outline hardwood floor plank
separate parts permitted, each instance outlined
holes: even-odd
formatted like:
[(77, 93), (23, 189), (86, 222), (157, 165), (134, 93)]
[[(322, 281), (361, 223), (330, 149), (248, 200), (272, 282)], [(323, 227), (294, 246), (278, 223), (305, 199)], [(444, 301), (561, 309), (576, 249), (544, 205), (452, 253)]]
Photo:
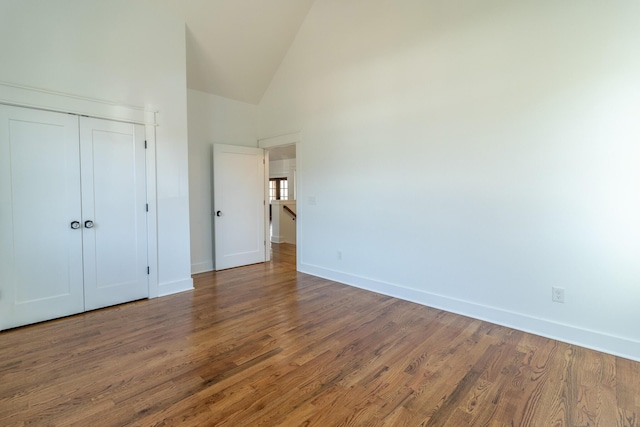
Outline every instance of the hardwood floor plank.
[(548, 426), (603, 426), (640, 427), (640, 363), (358, 289), (295, 271), (295, 246), (274, 244), (273, 262), (194, 276), (195, 291), (160, 298), (134, 302), (0, 333), (0, 426), (300, 426)]

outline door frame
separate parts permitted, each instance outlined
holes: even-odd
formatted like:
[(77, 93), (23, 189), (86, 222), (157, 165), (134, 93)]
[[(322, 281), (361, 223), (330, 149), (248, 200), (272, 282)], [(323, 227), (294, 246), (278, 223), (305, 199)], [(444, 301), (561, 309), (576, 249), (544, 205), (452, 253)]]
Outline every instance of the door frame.
[(149, 270), (149, 299), (158, 297), (160, 293), (158, 271), (158, 229), (157, 196), (156, 145), (157, 111), (144, 107), (117, 103), (109, 100), (98, 99), (31, 87), (0, 82), (0, 103), (6, 105), (96, 118), (127, 123), (144, 125), (147, 145), (145, 152), (146, 184), (146, 193), (148, 206), (147, 221), (147, 247)]
[[(258, 140), (258, 148), (265, 148), (265, 200), (269, 200), (268, 182), (269, 180), (269, 164), (268, 149), (271, 148), (292, 145), (296, 145), (296, 174), (295, 191), (298, 196), (299, 194), (298, 190), (300, 181), (300, 165), (298, 153), (299, 144), (301, 143), (301, 131), (297, 131), (263, 138)], [(301, 229), (299, 219), (296, 217), (296, 269), (299, 270), (299, 265), (301, 257)], [(269, 210), (267, 205), (265, 211), (265, 240), (270, 242), (269, 219)], [(267, 255), (266, 262), (270, 261), (270, 251), (266, 251)], [(298, 203), (298, 212), (300, 207)]]

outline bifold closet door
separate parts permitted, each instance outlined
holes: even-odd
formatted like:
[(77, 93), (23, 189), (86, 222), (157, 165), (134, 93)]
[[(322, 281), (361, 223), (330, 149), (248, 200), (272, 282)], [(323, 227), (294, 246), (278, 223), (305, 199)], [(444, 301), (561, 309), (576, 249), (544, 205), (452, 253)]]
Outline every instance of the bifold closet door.
[(144, 126), (90, 118), (80, 117), (80, 138), (82, 194), (85, 310), (89, 310), (148, 297), (146, 213), (146, 188)]
[(77, 313), (84, 310), (81, 212), (80, 156), (78, 141), (78, 116), (0, 105), (0, 330)]

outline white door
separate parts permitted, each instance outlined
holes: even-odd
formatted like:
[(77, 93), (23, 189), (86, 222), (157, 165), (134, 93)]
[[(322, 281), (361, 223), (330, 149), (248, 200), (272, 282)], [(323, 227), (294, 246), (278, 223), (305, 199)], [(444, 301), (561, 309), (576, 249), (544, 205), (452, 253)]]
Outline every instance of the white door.
[[(0, 330), (84, 311), (83, 286), (83, 268), (81, 216), (80, 156), (78, 144), (78, 116), (0, 105)], [(77, 228), (72, 228), (72, 222), (76, 222)]]
[(146, 199), (144, 126), (84, 118), (73, 115), (0, 105), (0, 330), (51, 319), (136, 299), (148, 297), (146, 235)]
[(264, 154), (263, 149), (215, 144), (213, 155), (214, 183), (213, 181), (214, 195), (213, 211), (214, 217), (215, 269), (220, 270), (265, 261), (265, 208)]
[(148, 297), (146, 214), (146, 187), (144, 126), (83, 117), (80, 121), (80, 141), (82, 180), (82, 213), (84, 260), (85, 309), (89, 310)]

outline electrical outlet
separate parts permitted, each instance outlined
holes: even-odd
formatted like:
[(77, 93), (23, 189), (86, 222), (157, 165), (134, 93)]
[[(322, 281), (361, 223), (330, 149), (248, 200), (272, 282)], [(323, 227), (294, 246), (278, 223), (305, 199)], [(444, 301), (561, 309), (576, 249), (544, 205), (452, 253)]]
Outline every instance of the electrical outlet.
[(338, 250), (337, 253), (337, 258), (338, 260), (342, 260), (342, 251)]
[(563, 288), (556, 287), (552, 287), (552, 301), (560, 303), (564, 303), (565, 301), (565, 289)]

